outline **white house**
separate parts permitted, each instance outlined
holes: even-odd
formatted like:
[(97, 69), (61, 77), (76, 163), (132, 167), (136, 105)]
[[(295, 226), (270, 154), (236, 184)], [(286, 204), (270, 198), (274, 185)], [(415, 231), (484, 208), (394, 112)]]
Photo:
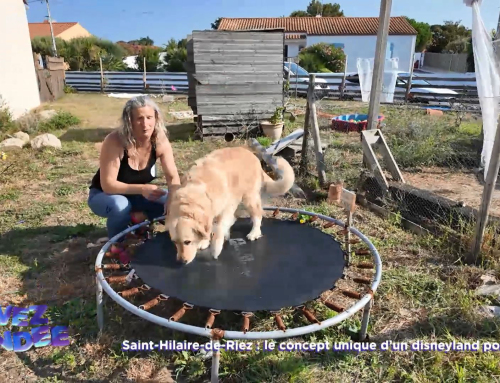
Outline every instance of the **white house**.
[[(332, 44), (342, 48), (348, 57), (347, 72), (357, 72), (357, 58), (373, 58), (375, 54), (377, 36), (379, 21), (379, 17), (318, 17), (291, 17), (269, 18), (222, 18), (217, 30), (258, 30), (282, 28), (285, 30), (285, 56), (289, 58), (297, 57), (301, 49), (320, 42)], [(410, 71), (413, 61), (417, 32), (404, 17), (391, 17), (389, 31), (386, 58), (399, 58), (399, 71)]]
[(2, 0), (0, 4), (0, 35), (6, 43), (2, 45), (2, 52), (0, 56), (0, 96), (13, 115), (14, 119), (34, 108), (40, 106), (40, 99), (37, 76), (36, 75), (25, 4), (22, 0)]

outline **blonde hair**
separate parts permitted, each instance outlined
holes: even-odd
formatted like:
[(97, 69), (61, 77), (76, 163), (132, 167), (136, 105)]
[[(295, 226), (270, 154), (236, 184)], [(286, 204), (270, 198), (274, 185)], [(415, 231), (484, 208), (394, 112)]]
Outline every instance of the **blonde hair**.
[(133, 135), (133, 128), (131, 120), (132, 118), (132, 111), (138, 108), (145, 107), (149, 107), (153, 108), (155, 115), (155, 124), (154, 131), (151, 138), (152, 143), (155, 144), (159, 133), (163, 132), (165, 135), (169, 135), (165, 127), (163, 116), (157, 104), (148, 96), (137, 96), (127, 101), (123, 109), (121, 120), (121, 125), (118, 129), (121, 138), (125, 148), (131, 147), (136, 151), (136, 142)]

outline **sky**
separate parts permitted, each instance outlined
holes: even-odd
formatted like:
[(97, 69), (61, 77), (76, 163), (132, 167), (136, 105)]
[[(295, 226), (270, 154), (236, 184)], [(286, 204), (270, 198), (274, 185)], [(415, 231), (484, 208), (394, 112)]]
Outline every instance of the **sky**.
[[(78, 22), (92, 34), (98, 37), (114, 41), (128, 41), (148, 36), (159, 46), (166, 44), (171, 37), (177, 40), (184, 38), (194, 30), (210, 29), (213, 22), (219, 17), (275, 17), (288, 16), (293, 10), (305, 10), (310, 0), (135, 0), (49, 0), (52, 19), (58, 22)], [(431, 24), (440, 24), (447, 20), (460, 21), (467, 27), (472, 28), (472, 10), (464, 4), (464, 0), (392, 0), (391, 16), (405, 16)], [(337, 0), (345, 16), (360, 17), (379, 17), (380, 0)], [(496, 29), (500, 10), (500, 0), (482, 0), (481, 14), (487, 30)], [(40, 0), (28, 0), (29, 6), (27, 13), (29, 22), (43, 22), (47, 14), (46, 4)]]

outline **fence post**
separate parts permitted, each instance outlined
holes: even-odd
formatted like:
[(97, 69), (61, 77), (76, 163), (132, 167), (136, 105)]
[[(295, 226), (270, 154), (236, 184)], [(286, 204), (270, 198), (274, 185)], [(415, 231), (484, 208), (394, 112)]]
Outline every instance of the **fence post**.
[(405, 102), (408, 102), (409, 95), (411, 90), (412, 80), (413, 73), (414, 69), (414, 62), (415, 56), (416, 55), (412, 54), (411, 66), (410, 71), (410, 77), (409, 77), (406, 89), (405, 96)]
[(309, 163), (308, 162), (308, 146), (310, 119), (310, 106), (309, 101), (314, 95), (314, 84), (310, 81), (308, 86), (306, 108), (304, 126), (304, 131), (302, 139), (302, 148), (300, 165), (299, 170), (300, 174), (305, 175), (307, 171)]
[(146, 69), (146, 57), (144, 57), (143, 60), (143, 82), (144, 88), (146, 91), (147, 86), (147, 82)]
[(347, 64), (348, 60), (348, 56), (346, 54), (345, 59), (344, 68), (344, 72), (341, 85), (340, 96), (341, 101), (344, 97), (345, 88), (346, 80)]
[(319, 126), (317, 118), (316, 107), (314, 96), (315, 79), (316, 75), (314, 74), (310, 74), (309, 79), (310, 86), (314, 90), (308, 94), (308, 100), (310, 111), (310, 117), (312, 129), (312, 134), (314, 142), (317, 166), (318, 175), (321, 187), (326, 185), (326, 177), (324, 165), (324, 160), (321, 146), (321, 142), (319, 132)]
[(101, 91), (103, 94), (104, 90), (104, 78), (103, 71), (102, 58), (101, 56), (99, 57), (100, 63), (100, 69), (101, 85)]
[(473, 245), (472, 253), (467, 256), (467, 261), (470, 263), (476, 263), (479, 255), (481, 251), (484, 234), (487, 222), (493, 194), (495, 187), (500, 166), (500, 119), (497, 124), (497, 128), (495, 138), (488, 168), (488, 172), (485, 178), (485, 183), (483, 191), (481, 204), (479, 212), (479, 216), (476, 225), (476, 230)]

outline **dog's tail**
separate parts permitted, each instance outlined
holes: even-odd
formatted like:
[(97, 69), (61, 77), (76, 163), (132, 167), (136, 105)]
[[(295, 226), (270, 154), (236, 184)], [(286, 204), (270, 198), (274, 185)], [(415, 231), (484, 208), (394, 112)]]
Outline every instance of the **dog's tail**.
[(291, 189), (295, 181), (295, 175), (293, 169), (286, 159), (279, 157), (276, 158), (278, 169), (282, 171), (282, 175), (280, 179), (274, 180), (270, 177), (262, 170), (263, 182), (263, 186), (262, 190), (264, 194), (271, 195), (280, 195), (284, 194)]

